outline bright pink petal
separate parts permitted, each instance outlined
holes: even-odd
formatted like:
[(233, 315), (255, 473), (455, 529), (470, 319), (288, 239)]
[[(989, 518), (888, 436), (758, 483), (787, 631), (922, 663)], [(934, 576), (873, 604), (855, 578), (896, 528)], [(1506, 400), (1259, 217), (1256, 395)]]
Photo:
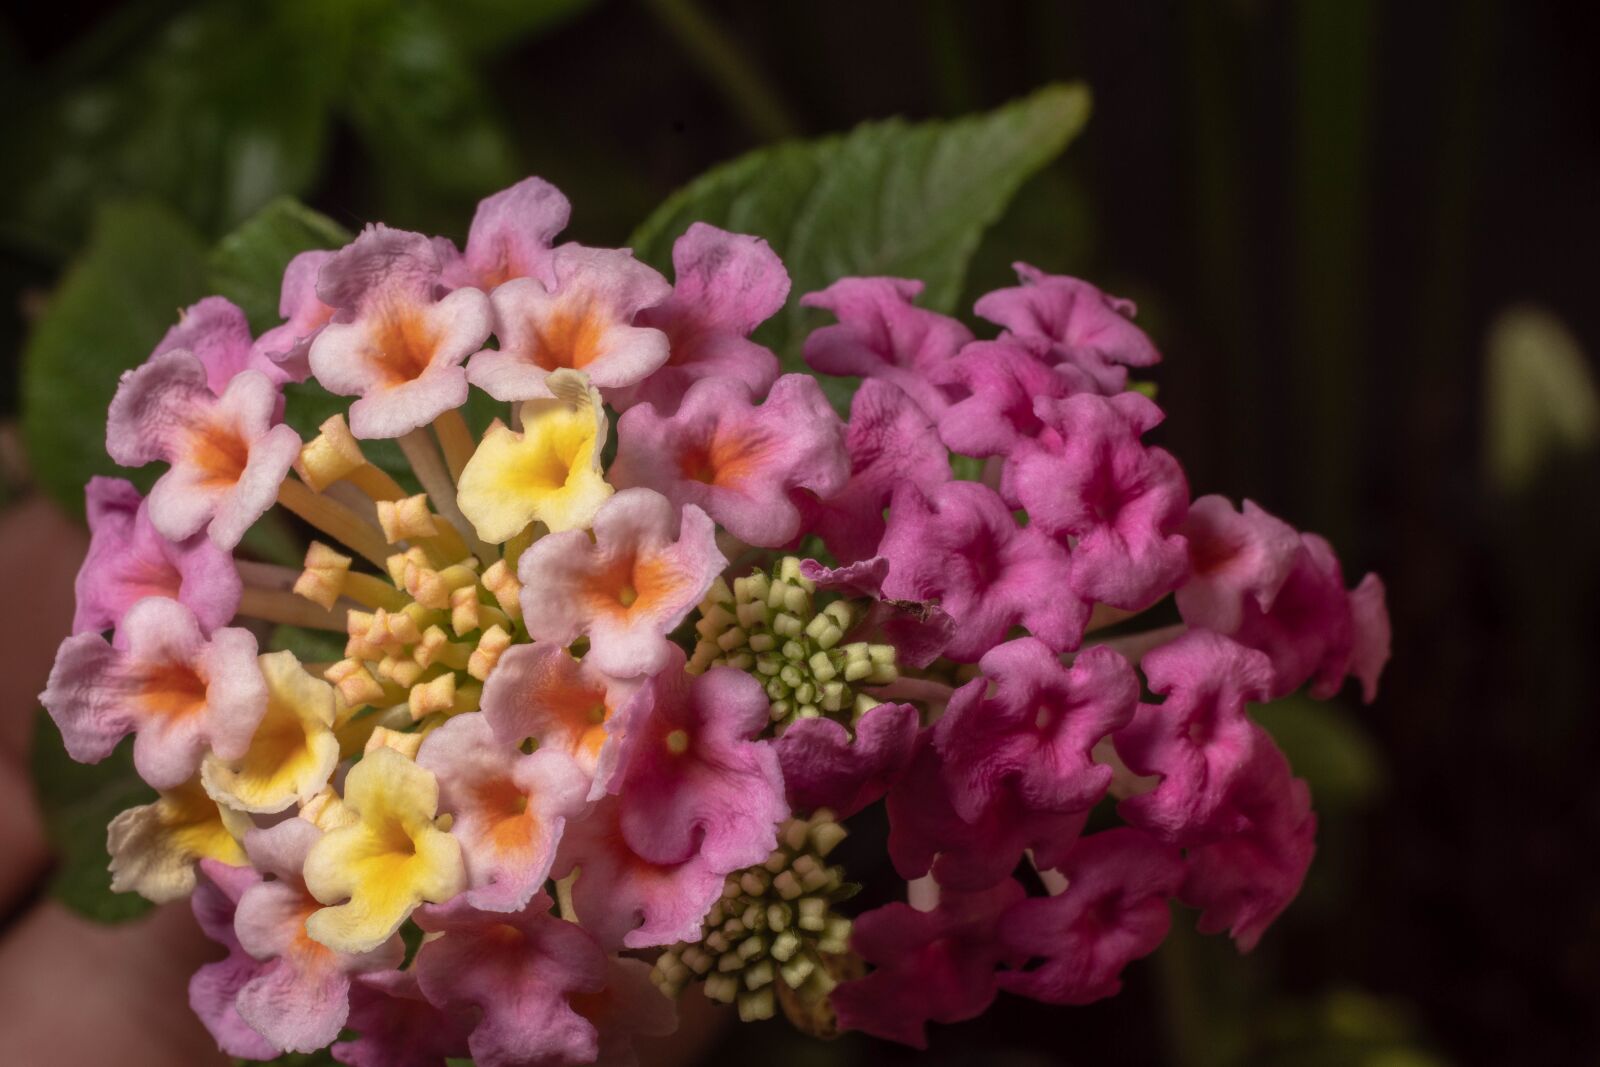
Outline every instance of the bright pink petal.
[(1183, 529), (1188, 545), (1191, 574), (1175, 595), (1180, 611), (1189, 624), (1229, 635), (1240, 628), (1246, 597), (1261, 611), (1269, 611), (1278, 592), (1293, 569), (1300, 551), (1299, 535), (1292, 527), (1246, 499), (1242, 514), (1235, 512), (1225, 497), (1209, 495), (1192, 502)]
[(790, 806), (796, 810), (809, 811), (828, 807), (839, 820), (851, 816), (881, 798), (909, 766), (920, 724), (917, 710), (909, 704), (881, 704), (865, 712), (852, 731), (828, 718), (801, 719), (793, 723), (772, 743), (779, 757)]
[(1035, 397), (1062, 398), (1089, 387), (1077, 374), (1046, 361), (1047, 343), (1009, 336), (999, 340), (971, 342), (938, 371), (938, 383), (960, 397), (938, 416), (939, 436), (952, 451), (975, 457), (1004, 456), (1020, 441), (1037, 436), (1044, 425), (1033, 410)]
[(474, 216), (462, 260), (465, 277), (446, 279), (454, 286), (465, 284), (489, 291), (511, 279), (529, 277), (551, 281), (552, 241), (568, 225), (571, 209), (567, 198), (554, 186), (540, 178), (530, 177), (481, 201)]
[(464, 1013), (443, 1011), (427, 1001), (418, 986), (415, 969), (404, 971), (393, 970), (360, 976), (351, 984), (348, 1026), (358, 1034), (354, 1040), (333, 1045), (332, 1058), (349, 1067), (446, 1067), (446, 1059), (465, 1058), (471, 1021)]

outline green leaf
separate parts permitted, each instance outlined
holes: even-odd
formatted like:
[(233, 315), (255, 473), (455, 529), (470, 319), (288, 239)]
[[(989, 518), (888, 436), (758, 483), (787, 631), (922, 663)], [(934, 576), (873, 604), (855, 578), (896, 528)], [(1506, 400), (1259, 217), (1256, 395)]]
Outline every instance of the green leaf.
[(289, 197), (277, 198), (219, 241), (209, 260), (211, 288), (244, 309), (255, 334), (278, 324), (282, 274), (293, 256), (308, 250), (338, 248), (349, 242), (352, 235), (332, 220)]
[(1295, 774), (1309, 783), (1316, 804), (1329, 808), (1362, 808), (1374, 802), (1384, 787), (1383, 759), (1376, 745), (1349, 709), (1335, 702), (1316, 701), (1299, 694), (1251, 710), (1254, 717), (1271, 734), (1287, 756)]
[(94, 765), (77, 764), (67, 756), (54, 723), (42, 710), (37, 714), (31, 756), (32, 773), (47, 833), (59, 861), (48, 889), (54, 897), (76, 912), (100, 922), (121, 922), (143, 915), (152, 905), (138, 894), (111, 892), (106, 843), (107, 827), (115, 815), (131, 807), (153, 801), (156, 794), (140, 780), (132, 765), (132, 739), (123, 742), (108, 759)]
[(34, 329), (23, 353), (23, 433), (34, 475), (40, 485), (65, 506), (81, 514), (83, 487), (92, 474), (122, 473), (105, 454), (105, 418), (121, 372), (142, 362), (177, 317), (177, 311), (205, 294), (205, 248), (198, 235), (168, 210), (150, 202), (111, 202), (98, 212), (89, 248), (66, 275)]
[(1487, 447), (1485, 451), (1491, 482), (1502, 491), (1513, 492), (1529, 486), (1547, 464), (1566, 455), (1592, 450), (1600, 443), (1600, 389), (1575, 337), (1557, 317), (1542, 308), (1527, 306), (1506, 310), (1493, 322), (1488, 343), (1486, 378)]
[(635, 231), (630, 242), (641, 259), (668, 270), (672, 243), (695, 220), (765, 237), (785, 261), (793, 282), (790, 305), (761, 336), (778, 351), (787, 369), (800, 370), (799, 344), (812, 318), (798, 306), (797, 298), (846, 275), (894, 275), (921, 278), (927, 285), (921, 304), (942, 312), (955, 309), (969, 262), (986, 228), (998, 219), (1021, 184), (1061, 152), (1089, 117), (1089, 92), (1080, 85), (1047, 87), (990, 113), (949, 121), (910, 123), (897, 119), (861, 125), (849, 134), (759, 150), (710, 171), (671, 197)]

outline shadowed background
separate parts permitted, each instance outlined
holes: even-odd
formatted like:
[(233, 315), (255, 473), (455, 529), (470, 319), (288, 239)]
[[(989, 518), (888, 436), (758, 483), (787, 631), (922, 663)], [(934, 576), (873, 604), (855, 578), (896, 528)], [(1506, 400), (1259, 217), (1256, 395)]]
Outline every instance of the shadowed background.
[[(1576, 4), (1330, 0), (1099, 4), (1075, 1), (773, 4), (678, 1), (58, 3), (0, 17), (0, 303), (4, 586), (19, 598), (6, 613), (3, 807), (17, 817), (0, 828), (9, 871), (0, 884), (0, 990), (38, 987), (36, 1012), (48, 1012), (47, 979), (16, 977), (30, 952), (102, 960), (51, 897), (43, 841), (21, 778), (37, 693), (70, 616), (70, 580), (84, 544), (48, 472), (72, 457), (69, 442), (29, 457), (16, 428), (36, 404), (73, 405), (75, 396), (25, 383), (23, 353), (57, 283), (97, 240), (96, 212), (115, 202), (160, 215), (172, 241), (209, 245), (278, 195), (291, 193), (350, 229), (372, 219), (461, 238), (477, 199), (531, 172), (553, 180), (574, 202), (573, 238), (616, 245), (677, 187), (741, 152), (893, 115), (926, 120), (991, 109), (1049, 82), (1084, 79), (1095, 96), (1085, 133), (1023, 186), (973, 256), (963, 299), (1007, 282), (1010, 259), (1079, 275), (1132, 299), (1167, 360), (1155, 375), (1169, 420), (1157, 436), (1185, 463), (1194, 492), (1246, 496), (1335, 542), (1351, 581), (1370, 568), (1386, 576), (1395, 624), (1395, 656), (1375, 705), (1287, 706), (1268, 723), (1316, 794), (1324, 830), (1305, 894), (1248, 959), (1182, 928), (1156, 957), (1130, 968), (1122, 997), (1083, 1009), (1049, 1009), (1004, 996), (982, 1021), (936, 1029), (926, 1063), (1419, 1064), (1589, 1061), (1600, 1049), (1600, 910), (1590, 850), (1600, 828), (1599, 727), (1587, 678), (1600, 642), (1596, 607), (1600, 412), (1592, 375), (1600, 334), (1593, 249), (1600, 246), (1600, 76), (1589, 55), (1596, 17)], [(705, 1062), (861, 1065), (912, 1059), (913, 1053), (860, 1039), (819, 1046), (772, 1022), (709, 1036)], [(124, 317), (160, 283), (161, 256), (109, 279), (104, 314)], [(176, 308), (159, 306), (142, 345), (114, 356), (124, 366), (141, 360)], [(134, 989), (143, 979), (111, 963), (98, 978)], [(79, 344), (118, 344), (88, 328)]]

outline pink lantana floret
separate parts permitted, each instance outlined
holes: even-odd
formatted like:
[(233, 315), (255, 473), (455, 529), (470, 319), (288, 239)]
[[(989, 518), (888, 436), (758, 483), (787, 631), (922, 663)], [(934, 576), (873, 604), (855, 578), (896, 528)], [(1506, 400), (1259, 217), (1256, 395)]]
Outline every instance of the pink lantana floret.
[(234, 867), (212, 859), (202, 860), (191, 906), (202, 933), (225, 949), (226, 957), (203, 965), (192, 975), (188, 987), (189, 1005), (217, 1043), (219, 1050), (227, 1055), (254, 1060), (270, 1060), (282, 1051), (245, 1022), (237, 1010), (238, 992), (261, 972), (261, 963), (243, 949), (233, 928), (238, 901), (249, 888), (262, 882), (261, 875), (251, 867)]
[(554, 749), (524, 754), (518, 747), (497, 740), (485, 714), (469, 713), (452, 719), (426, 737), (417, 758), (418, 765), (434, 773), (440, 784), (440, 809), (452, 816), (450, 833), (460, 841), (469, 885), (465, 898), (472, 907), (492, 913), (521, 910), (544, 885), (567, 821), (583, 812), (590, 780), (571, 757)]
[(853, 732), (831, 718), (800, 719), (789, 726), (773, 743), (779, 758), (790, 805), (803, 812), (825, 807), (843, 820), (880, 799), (899, 778), (911, 760), (919, 727), (919, 712), (910, 704), (885, 704), (871, 708), (856, 722)]
[(548, 181), (532, 176), (480, 201), (472, 221), (464, 252), (444, 256), (444, 283), (451, 288), (470, 286), (489, 292), (511, 279), (534, 278), (554, 285), (552, 241), (569, 223), (571, 208), (568, 199)]
[(171, 540), (182, 541), (205, 529), (215, 544), (231, 551), (251, 525), (273, 505), (282, 482), (299, 453), (301, 441), (292, 428), (274, 422), (279, 396), (277, 388), (262, 372), (245, 369), (232, 377), (220, 397), (209, 389), (205, 367), (195, 355), (182, 349), (162, 353), (124, 375), (110, 408), (107, 430), (107, 451), (122, 466), (137, 467), (158, 460), (170, 467), (156, 482), (148, 498), (149, 517), (156, 530)]
[(950, 391), (962, 394), (938, 418), (939, 437), (952, 450), (974, 458), (1007, 455), (1018, 442), (1038, 436), (1044, 425), (1034, 410), (1035, 398), (1062, 398), (1084, 390), (1084, 385), (1068, 369), (1045, 362), (1046, 343), (1035, 339), (1008, 337), (991, 341), (976, 341), (963, 347), (956, 357), (940, 368), (938, 381)]
[(275, 363), (255, 353), (248, 320), (239, 307), (223, 297), (211, 295), (181, 311), (179, 322), (168, 331), (152, 352), (152, 356), (181, 349), (191, 352), (205, 368), (207, 385), (215, 395), (221, 396), (234, 377), (244, 369), (260, 370), (276, 383), (288, 380)]
[(75, 582), (76, 600), (73, 633), (97, 632), (115, 628), (128, 610), (140, 599), (157, 595), (178, 600), (193, 612), (202, 629), (209, 632), (231, 621), (238, 606), (242, 583), (232, 555), (200, 534), (176, 543), (158, 533), (149, 519), (147, 504), (133, 485), (122, 479), (93, 477), (86, 488), (86, 512), (91, 537), (90, 546)]
[(1238, 513), (1225, 497), (1210, 494), (1192, 502), (1183, 529), (1188, 545), (1191, 572), (1175, 597), (1186, 623), (1225, 634), (1235, 633), (1242, 625), (1247, 598), (1261, 612), (1269, 612), (1277, 595), (1293, 569), (1300, 553), (1300, 536), (1294, 528), (1247, 499)]
[(727, 562), (716, 546), (714, 524), (704, 512), (691, 504), (679, 510), (660, 494), (643, 488), (619, 491), (597, 512), (591, 531), (573, 530), (550, 534), (536, 541), (522, 556), (519, 565), (524, 615), (531, 638), (567, 646), (583, 634), (592, 643), (585, 657), (598, 670), (621, 679), (654, 673), (671, 661), (674, 648), (666, 637), (699, 603)]
[(693, 383), (711, 377), (738, 380), (754, 398), (764, 397), (779, 374), (779, 360), (769, 349), (748, 339), (750, 333), (784, 306), (791, 283), (779, 256), (759, 237), (731, 233), (697, 221), (673, 245), (675, 280), (672, 295), (660, 305), (640, 311), (635, 324), (659, 329), (669, 337), (670, 353), (667, 362), (635, 386), (607, 391), (606, 400), (619, 411), (648, 402), (660, 413), (671, 414)]
[(1072, 541), (1072, 587), (1085, 598), (1128, 610), (1141, 610), (1173, 590), (1187, 573), (1186, 543), (1179, 531), (1189, 502), (1182, 468), (1168, 452), (1142, 444), (1141, 436), (1162, 420), (1160, 409), (1139, 393), (1125, 393), (1109, 398), (1091, 394), (1035, 401), (1035, 411), (1046, 427), (1036, 439), (1018, 444), (1007, 459), (1001, 489), (1008, 500), (1026, 509), (1033, 525), (1052, 535)]
[(348, 1024), (357, 1037), (331, 1046), (332, 1058), (348, 1067), (447, 1067), (447, 1060), (466, 1058), (472, 1023), (469, 1013), (438, 1009), (422, 995), (414, 968), (404, 971), (392, 970), (360, 975), (352, 982)]
[(788, 374), (777, 380), (764, 404), (754, 405), (745, 386), (734, 379), (710, 378), (691, 386), (673, 416), (663, 416), (648, 404), (628, 410), (618, 422), (618, 454), (609, 476), (618, 487), (647, 486), (665, 494), (675, 505), (696, 504), (735, 537), (755, 546), (776, 547), (792, 541), (800, 531), (801, 515), (790, 496), (801, 488), (825, 497), (842, 490), (850, 474), (841, 423), (812, 377)]
[(336, 253), (325, 250), (312, 250), (297, 254), (285, 268), (281, 287), (279, 311), (282, 322), (262, 334), (254, 344), (251, 358), (266, 361), (276, 366), (280, 381), (304, 382), (310, 375), (309, 349), (316, 336), (333, 317), (334, 309), (323, 302), (317, 293), (318, 276), (322, 268)]
[(672, 289), (663, 277), (625, 250), (600, 249), (568, 244), (553, 252), (553, 286), (533, 277), (516, 278), (499, 286), (491, 296), (499, 347), (475, 354), (467, 370), (470, 381), (501, 401), (516, 401), (553, 396), (545, 380), (561, 368), (581, 371), (598, 388), (617, 388), (635, 384), (659, 368), (668, 358), (668, 338), (660, 330), (632, 325), (638, 311), (664, 301)]
[(442, 265), (436, 246), (423, 235), (378, 225), (369, 228), (320, 267), (316, 295), (336, 313), (311, 344), (308, 363), (318, 382), (331, 393), (359, 397), (349, 408), (349, 429), (358, 438), (397, 438), (466, 403), (468, 386), (463, 360), (480, 349), (492, 330), (493, 316), (488, 297), (476, 288), (461, 288), (440, 297)]
[(1128, 367), (1147, 367), (1159, 362), (1161, 357), (1145, 333), (1131, 322), (1136, 310), (1133, 302), (1110, 296), (1094, 286), (1076, 278), (1047, 274), (1024, 263), (1014, 264), (1023, 284), (1018, 287), (993, 291), (976, 301), (975, 313), (1022, 338), (1048, 342), (1052, 361), (1070, 366), (1087, 377), (1102, 394), (1113, 395), (1126, 388)]
[(176, 600), (158, 597), (141, 600), (125, 614), (111, 644), (94, 632), (69, 637), (61, 646), (41, 700), (60, 730), (70, 756), (81, 762), (96, 763), (110, 754), (125, 735), (136, 734), (133, 752), (135, 767), (147, 782), (158, 789), (172, 789), (193, 777), (208, 751), (224, 759), (243, 758), (267, 705), (267, 687), (257, 663), (256, 638), (247, 630), (222, 627), (206, 638), (192, 612)]
[(1171, 923), (1170, 899), (1183, 883), (1185, 867), (1179, 850), (1133, 828), (1119, 827), (1081, 838), (1058, 869), (1067, 881), (1066, 889), (1055, 896), (1025, 899), (1012, 906), (999, 921), (998, 937), (1005, 946), (1020, 957), (1042, 957), (1043, 963), (1033, 969), (1003, 972), (999, 977), (1000, 988), (1054, 1004), (1082, 1005), (1119, 993), (1121, 972), (1132, 961), (1151, 954), (1165, 938)]

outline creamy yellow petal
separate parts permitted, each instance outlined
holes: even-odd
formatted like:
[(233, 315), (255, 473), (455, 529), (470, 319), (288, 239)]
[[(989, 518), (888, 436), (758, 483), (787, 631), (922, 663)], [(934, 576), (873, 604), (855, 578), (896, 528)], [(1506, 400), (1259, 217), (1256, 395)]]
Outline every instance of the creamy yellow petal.
[(249, 827), (247, 818), (219, 807), (195, 781), (161, 796), (157, 801), (122, 812), (109, 824), (107, 841), (114, 892), (134, 891), (159, 904), (188, 896), (195, 889), (195, 864), (204, 857), (240, 866), (247, 861), (238, 840)]
[(207, 792), (220, 803), (248, 812), (274, 813), (310, 799), (327, 783), (339, 759), (340, 747), (332, 729), (336, 711), (336, 693), (331, 685), (307, 672), (291, 652), (281, 651), (258, 657), (269, 690), (268, 708), (243, 759), (227, 761), (208, 756), (201, 775)]

